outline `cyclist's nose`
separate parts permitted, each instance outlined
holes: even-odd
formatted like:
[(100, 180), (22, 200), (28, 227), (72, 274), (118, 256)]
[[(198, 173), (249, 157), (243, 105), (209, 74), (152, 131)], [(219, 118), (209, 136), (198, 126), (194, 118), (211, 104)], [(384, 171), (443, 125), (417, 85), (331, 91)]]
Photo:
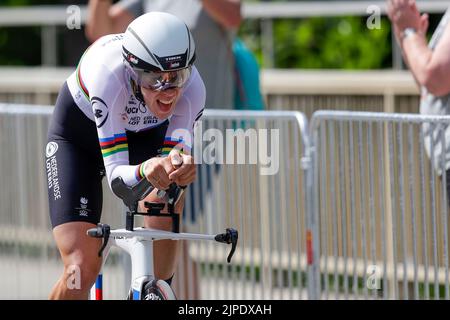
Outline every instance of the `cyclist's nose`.
[(162, 97), (171, 98), (177, 95), (178, 91), (177, 88), (173, 87), (166, 89), (161, 91), (160, 94)]

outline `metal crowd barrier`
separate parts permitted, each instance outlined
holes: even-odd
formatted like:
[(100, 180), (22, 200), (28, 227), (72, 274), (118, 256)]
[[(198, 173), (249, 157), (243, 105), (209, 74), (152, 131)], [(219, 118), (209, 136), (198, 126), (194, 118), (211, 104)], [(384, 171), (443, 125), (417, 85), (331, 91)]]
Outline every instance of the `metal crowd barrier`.
[[(445, 131), (450, 117), (339, 111), (321, 111), (314, 113), (309, 129), (304, 115), (297, 112), (207, 111), (197, 128), (194, 155), (199, 163), (197, 180), (188, 190), (182, 228), (186, 231), (216, 233), (229, 226), (240, 230), (239, 246), (232, 264), (226, 264), (227, 247), (201, 242), (182, 242), (182, 256), (173, 283), (178, 297), (188, 299), (450, 299), (447, 177), (436, 173), (436, 167), (445, 168), (445, 155), (437, 159), (425, 152), (424, 129), (433, 131), (435, 138), (430, 141), (432, 150), (446, 145)], [(63, 268), (51, 234), (48, 216), (45, 164), (43, 153), (51, 108), (43, 106), (0, 105), (0, 175), (4, 181), (0, 196), (0, 298), (45, 299)], [(108, 264), (105, 273), (105, 297), (121, 299), (126, 292), (128, 260), (117, 251)], [(104, 190), (104, 221), (114, 226), (123, 226), (122, 206), (105, 185)]]
[[(185, 216), (186, 228), (193, 232), (216, 232), (232, 225), (240, 231), (239, 245), (232, 265), (226, 265), (227, 248), (208, 243), (193, 243), (188, 246), (189, 255), (195, 264), (180, 264), (180, 270), (175, 273), (175, 286), (179, 287), (182, 298), (221, 299), (305, 299), (310, 297), (311, 261), (308, 257), (308, 209), (308, 180), (313, 178), (307, 174), (310, 162), (307, 120), (300, 112), (263, 112), (207, 110), (204, 115), (200, 126), (196, 128), (194, 145), (200, 146), (194, 150), (195, 158), (203, 161), (198, 168), (198, 178), (187, 197)], [(278, 151), (280, 160), (273, 174), (263, 175), (267, 162), (257, 156), (268, 153), (275, 158)], [(188, 275), (194, 267), (196, 277), (188, 277), (185, 282), (177, 280), (177, 275), (183, 274), (183, 269), (189, 269)], [(218, 146), (224, 143), (224, 154), (211, 152), (214, 159), (207, 159), (211, 145)], [(247, 135), (245, 145), (238, 147), (238, 142), (232, 136), (240, 130), (242, 136)], [(222, 165), (217, 159), (222, 156), (224, 160)], [(244, 154), (246, 159), (237, 159)]]
[(438, 159), (429, 159), (424, 148), (424, 125), (436, 135), (430, 149), (439, 148), (446, 145), (444, 132), (450, 121), (450, 116), (439, 116), (331, 111), (319, 111), (313, 115), (311, 126), (315, 150), (314, 209), (317, 223), (313, 226), (315, 253), (316, 277), (315, 292), (320, 299), (449, 299), (448, 211), (446, 185), (446, 175), (437, 176), (435, 168), (445, 168), (445, 155)]
[[(198, 178), (187, 194), (183, 227), (185, 231), (219, 233), (227, 227), (236, 227), (240, 233), (239, 246), (231, 264), (225, 263), (229, 247), (215, 244), (197, 243), (184, 243), (179, 266), (174, 279), (174, 286), (178, 297), (189, 299), (304, 299), (312, 297), (312, 256), (310, 220), (307, 214), (312, 180), (310, 162), (307, 120), (299, 112), (239, 112), (214, 110), (205, 112), (201, 126), (196, 128), (197, 143), (201, 146), (196, 156), (204, 160), (198, 167)], [(45, 299), (62, 270), (62, 265), (52, 237), (48, 213), (44, 151), (46, 143), (46, 135), (52, 108), (41, 106), (0, 104), (0, 174), (5, 182), (0, 193), (0, 298), (17, 299)], [(127, 289), (127, 276), (128, 260), (118, 252), (109, 263), (104, 273), (104, 286), (105, 298), (124, 299)], [(114, 226), (122, 226), (124, 217), (120, 203), (104, 184), (104, 207), (102, 220)], [(211, 142), (224, 144), (226, 150), (209, 153)], [(242, 146), (232, 135), (239, 132), (247, 139)], [(224, 156), (224, 164), (214, 164), (213, 157)], [(243, 149), (248, 160), (239, 158)], [(273, 163), (274, 174), (267, 174)], [(276, 162), (265, 156), (279, 157)]]

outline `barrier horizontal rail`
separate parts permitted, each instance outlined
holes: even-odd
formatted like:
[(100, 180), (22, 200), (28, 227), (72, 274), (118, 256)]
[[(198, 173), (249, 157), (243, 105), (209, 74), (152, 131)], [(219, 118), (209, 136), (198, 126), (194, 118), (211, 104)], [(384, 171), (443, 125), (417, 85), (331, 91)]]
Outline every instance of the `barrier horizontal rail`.
[(335, 120), (358, 121), (365, 121), (372, 122), (385, 121), (408, 122), (415, 123), (432, 122), (445, 124), (450, 121), (450, 116), (442, 115), (426, 115), (389, 113), (371, 112), (342, 111), (325, 111), (321, 110), (314, 113), (314, 116), (311, 120), (311, 128), (316, 129), (320, 122), (320, 120)]

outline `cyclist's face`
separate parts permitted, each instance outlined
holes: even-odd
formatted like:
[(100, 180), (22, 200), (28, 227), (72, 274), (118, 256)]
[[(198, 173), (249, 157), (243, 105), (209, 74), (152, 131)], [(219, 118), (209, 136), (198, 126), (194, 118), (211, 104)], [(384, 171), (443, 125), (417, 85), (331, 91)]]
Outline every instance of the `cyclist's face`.
[(176, 104), (178, 100), (181, 95), (181, 88), (175, 87), (161, 91), (157, 91), (141, 87), (142, 94), (145, 102), (151, 112), (157, 117), (162, 120), (168, 118), (173, 112)]

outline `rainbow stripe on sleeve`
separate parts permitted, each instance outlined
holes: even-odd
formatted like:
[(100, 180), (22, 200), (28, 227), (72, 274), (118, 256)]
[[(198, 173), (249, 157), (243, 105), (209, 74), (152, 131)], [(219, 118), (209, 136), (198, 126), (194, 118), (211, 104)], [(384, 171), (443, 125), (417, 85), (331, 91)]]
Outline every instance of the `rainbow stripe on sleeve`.
[(173, 148), (174, 150), (174, 148), (180, 151), (180, 153), (183, 153), (183, 150), (185, 146), (182, 139), (177, 140), (170, 137), (166, 137), (162, 148), (161, 155), (164, 156), (168, 155)]
[(112, 137), (105, 138), (101, 138), (99, 139), (100, 143), (101, 151), (104, 158), (119, 152), (123, 152), (128, 151), (128, 147), (126, 134), (124, 133), (122, 134), (117, 134)]

